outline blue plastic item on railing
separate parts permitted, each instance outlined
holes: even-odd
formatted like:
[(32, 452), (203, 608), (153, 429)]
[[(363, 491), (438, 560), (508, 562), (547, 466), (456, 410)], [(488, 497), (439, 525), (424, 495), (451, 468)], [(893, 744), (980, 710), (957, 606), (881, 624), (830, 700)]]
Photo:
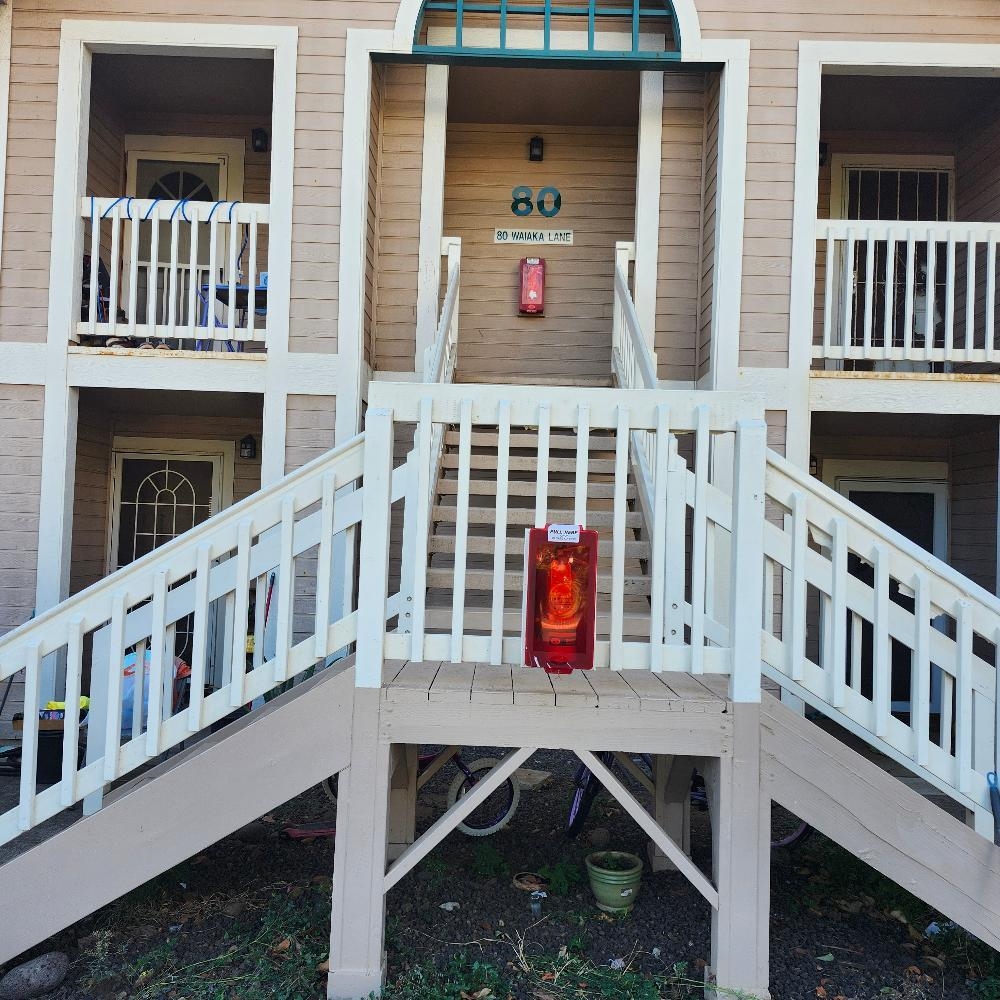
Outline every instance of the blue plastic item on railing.
[(994, 819), (994, 841), (997, 846), (1000, 846), (1000, 783), (996, 772), (990, 772), (987, 776), (987, 780), (989, 788), (990, 798)]

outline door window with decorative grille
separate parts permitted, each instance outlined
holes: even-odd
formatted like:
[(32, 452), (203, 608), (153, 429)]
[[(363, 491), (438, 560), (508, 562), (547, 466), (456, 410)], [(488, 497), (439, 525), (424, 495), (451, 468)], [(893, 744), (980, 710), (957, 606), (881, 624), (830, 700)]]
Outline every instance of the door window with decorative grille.
[[(953, 216), (953, 171), (948, 168), (845, 165), (843, 169), (843, 217), (850, 220), (878, 222), (949, 222)], [(908, 262), (907, 243), (878, 240), (873, 243), (872, 341), (875, 346), (903, 346)], [(940, 304), (944, 301), (947, 285), (946, 244), (923, 240), (916, 243), (914, 264), (915, 296), (912, 325), (913, 345), (924, 345), (928, 303), (933, 302), (934, 315), (930, 325), (936, 341), (940, 332)], [(868, 300), (869, 248), (861, 229), (850, 270), (854, 286), (851, 328), (852, 347), (864, 344), (865, 305)], [(934, 253), (934, 295), (930, 297), (927, 285), (929, 253)], [(892, 288), (887, 296), (886, 283), (891, 273)], [(885, 344), (887, 330), (891, 337), (891, 345)], [(892, 310), (887, 324), (886, 309)], [(890, 244), (893, 264), (890, 268)]]

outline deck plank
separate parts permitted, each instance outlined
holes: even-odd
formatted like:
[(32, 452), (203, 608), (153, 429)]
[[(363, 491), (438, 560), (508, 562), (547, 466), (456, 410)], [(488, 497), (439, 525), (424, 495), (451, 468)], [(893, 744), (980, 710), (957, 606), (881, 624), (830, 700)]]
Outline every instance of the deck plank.
[(512, 672), (510, 666), (496, 666), (485, 664), (476, 664), (472, 690), (472, 699), (475, 703), (513, 705), (513, 693)]
[(566, 708), (598, 709), (599, 703), (598, 697), (583, 671), (574, 671), (570, 674), (553, 674), (548, 677), (551, 684), (555, 697), (556, 706)]
[(524, 667), (513, 670), (514, 705), (555, 706), (555, 695), (549, 675), (542, 669)]
[(640, 698), (618, 671), (602, 669), (595, 669), (586, 673), (586, 678), (597, 696), (599, 708), (614, 710), (638, 710), (640, 706)]
[(438, 671), (441, 665), (440, 661), (430, 661), (420, 662), (408, 661), (397, 675), (391, 685), (386, 690), (386, 700), (398, 703), (428, 702), (429, 692)]
[(654, 674), (647, 670), (626, 670), (620, 672), (620, 676), (624, 679), (640, 699), (640, 709), (644, 711), (658, 711), (681, 712), (684, 707), (682, 699)]
[(467, 703), (471, 701), (473, 684), (476, 668), (474, 663), (443, 663), (436, 676), (429, 692), (429, 700), (433, 702), (450, 702)]
[(683, 703), (683, 711), (706, 712), (714, 712), (723, 713), (727, 708), (727, 701), (712, 691), (695, 677), (689, 674), (677, 672), (671, 672), (657, 675), (660, 681), (677, 694)]

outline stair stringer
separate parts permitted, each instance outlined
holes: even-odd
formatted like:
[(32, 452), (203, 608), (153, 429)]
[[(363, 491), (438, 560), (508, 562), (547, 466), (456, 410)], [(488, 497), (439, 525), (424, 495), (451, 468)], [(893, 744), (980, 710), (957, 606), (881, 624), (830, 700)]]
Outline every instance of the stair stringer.
[(769, 695), (764, 695), (761, 716), (762, 782), (765, 794), (871, 866), (995, 949), (1000, 950), (1000, 849), (907, 785)]
[(17, 914), (0, 935), (0, 965), (190, 857), (349, 765), (355, 674), (352, 664), (332, 667), (135, 779), (107, 800), (105, 807), (0, 867), (0, 897), (8, 914)]

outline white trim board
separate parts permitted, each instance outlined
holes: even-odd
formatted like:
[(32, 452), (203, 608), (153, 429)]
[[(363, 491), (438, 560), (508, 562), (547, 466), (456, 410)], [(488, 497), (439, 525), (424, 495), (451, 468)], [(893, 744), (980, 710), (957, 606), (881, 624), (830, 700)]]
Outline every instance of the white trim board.
[(831, 218), (840, 219), (846, 218), (847, 199), (846, 172), (853, 168), (864, 168), (894, 170), (935, 170), (949, 173), (949, 222), (955, 219), (956, 209), (955, 157), (951, 155), (836, 153), (830, 157), (831, 179), (830, 212)]

